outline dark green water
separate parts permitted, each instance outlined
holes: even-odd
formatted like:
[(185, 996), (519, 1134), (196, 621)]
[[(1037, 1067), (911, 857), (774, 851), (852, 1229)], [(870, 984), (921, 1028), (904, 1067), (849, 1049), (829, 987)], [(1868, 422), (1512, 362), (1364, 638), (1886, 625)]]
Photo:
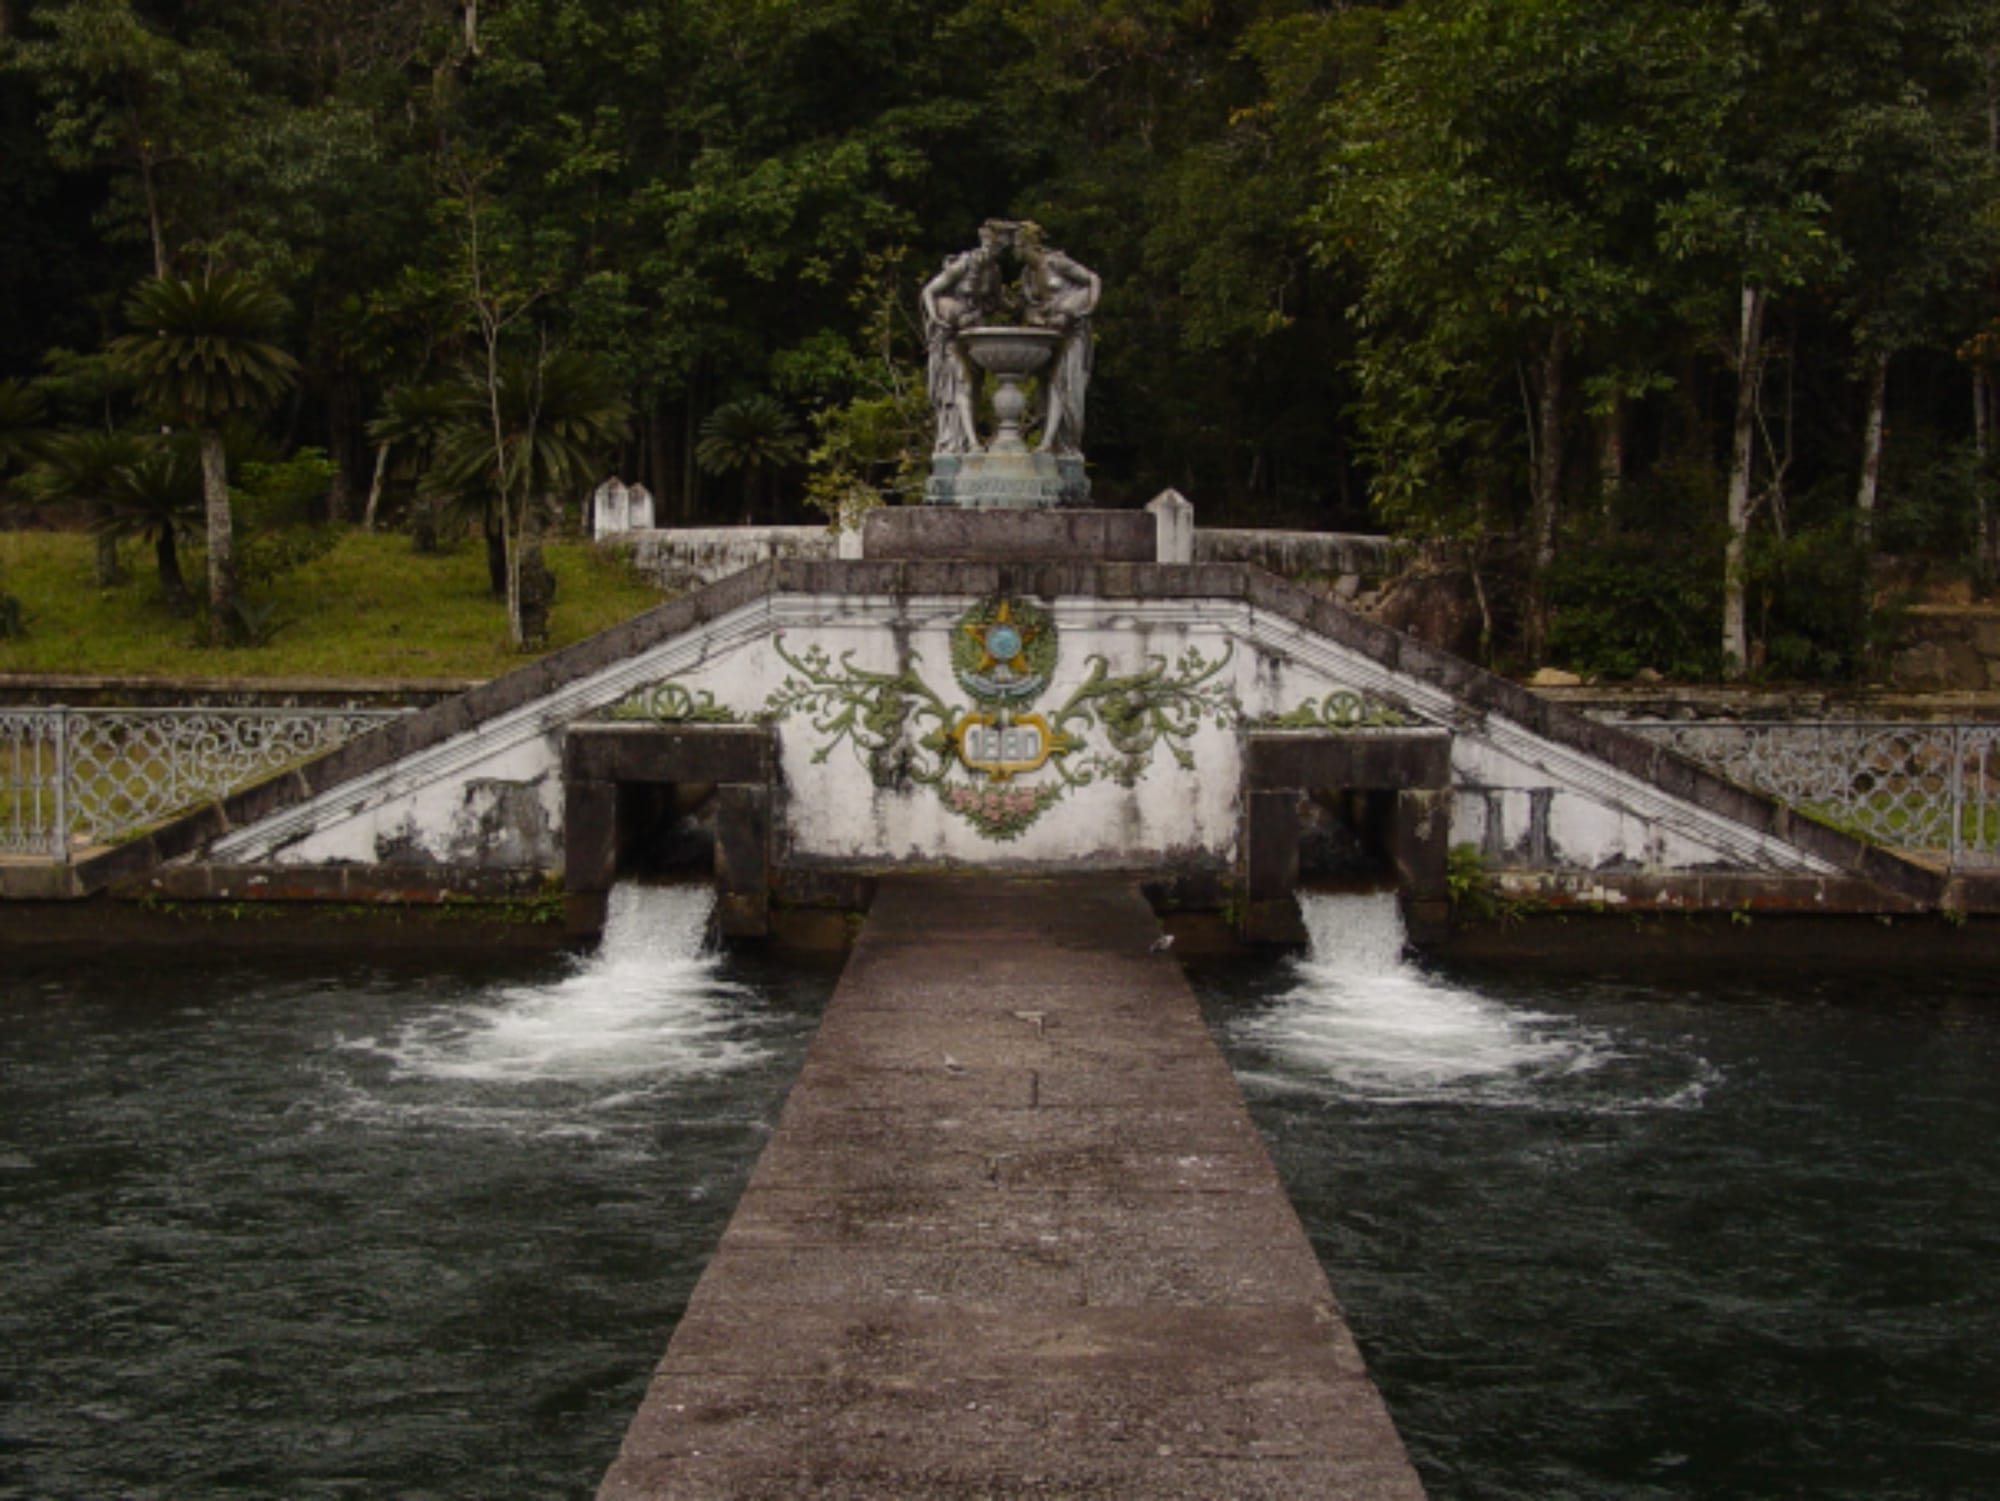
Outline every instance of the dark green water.
[(1434, 1498), (2000, 1497), (2000, 977), (1802, 972), (1776, 980), (1436, 976), (1397, 960), (1392, 910), (1367, 898), (1319, 899), (1312, 957), (1198, 974), (1204, 1002), (1412, 1455)]
[(423, 967), (325, 959), (265, 964), (14, 958), (0, 993), (0, 1498), (500, 1497), (587, 1497), (609, 1461), (793, 1078), (833, 976), (770, 972), (699, 957), (699, 913), (665, 892), (665, 906), (634, 914), (599, 958)]
[[(0, 1497), (587, 1497), (611, 1455), (792, 1078), (832, 979), (700, 956), (697, 911), (672, 895), (633, 911), (597, 958), (424, 967), (352, 957), (273, 963), (13, 958), (0, 999)], [(1436, 1498), (2000, 1497), (2000, 979), (1798, 974), (1781, 982), (1430, 976), (1402, 962), (1384, 907), (1316, 909), (1316, 957), (1198, 974), (1208, 1007), (1412, 1452)]]

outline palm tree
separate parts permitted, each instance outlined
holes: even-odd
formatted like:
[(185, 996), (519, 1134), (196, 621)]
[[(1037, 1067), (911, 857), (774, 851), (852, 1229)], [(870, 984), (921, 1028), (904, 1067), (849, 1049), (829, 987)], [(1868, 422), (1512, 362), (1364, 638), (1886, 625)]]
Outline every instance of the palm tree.
[(180, 563), (179, 544), (200, 532), (203, 515), (203, 497), (198, 460), (185, 441), (130, 434), (83, 431), (63, 435), (45, 462), (53, 472), (58, 464), (79, 480), (89, 475), (97, 483), (106, 508), (92, 526), (99, 536), (113, 541), (136, 537), (152, 547), (163, 601), (174, 614), (185, 614), (192, 604)]
[[(36, 454), (42, 440), (39, 429), (45, 413), (39, 394), (22, 381), (10, 379), (0, 382), (0, 499), (5, 499), (10, 472), (26, 465)], [(13, 595), (0, 591), (0, 638), (17, 635), (22, 631), (22, 606)]]
[(292, 386), (299, 368), (296, 360), (270, 340), (287, 312), (286, 301), (251, 278), (220, 271), (199, 281), (167, 277), (144, 282), (127, 301), (127, 318), (139, 331), (114, 340), (109, 350), (135, 384), (139, 400), (196, 434), (199, 446), (207, 538), (209, 634), (212, 645), (228, 640), (237, 618), (233, 534), (222, 423), (229, 415), (263, 410)]
[[(408, 383), (391, 389), (384, 396), (381, 415), (367, 425), (369, 438), (377, 447), (376, 477), (364, 517), (364, 530), (372, 530), (381, 489), (392, 468), (401, 484), (417, 483), (427, 471), (439, 440), (460, 421), (463, 411), (462, 391), (454, 381)], [(423, 554), (437, 550), (437, 496), (419, 493), (419, 512), (411, 519), (413, 549)], [(391, 452), (401, 450), (392, 466)], [(495, 592), (505, 592), (503, 583)]]
[(744, 474), (744, 524), (753, 520), (761, 480), (767, 473), (802, 460), (805, 446), (794, 419), (776, 399), (759, 393), (718, 406), (703, 422), (695, 459), (708, 473), (719, 474), (741, 469)]
[[(437, 441), (436, 461), (426, 482), (433, 494), (455, 498), (476, 496), (497, 509), (505, 558), (510, 637), (517, 649), (531, 644), (544, 633), (547, 601), (536, 533), (539, 507), (549, 497), (581, 488), (593, 480), (607, 450), (622, 438), (630, 410), (611, 374), (594, 358), (572, 350), (535, 357), (508, 354), (497, 361), (491, 381), (481, 372), (461, 386), (457, 421)], [(524, 600), (523, 580), (531, 586)]]
[[(113, 523), (116, 506), (129, 485), (129, 470), (143, 456), (144, 444), (135, 434), (90, 428), (56, 433), (44, 442), (40, 458), (25, 477), (24, 486), (31, 494), (53, 501), (86, 506), (97, 541), (95, 576), (99, 588), (118, 583), (117, 541), (122, 532)], [(178, 598), (166, 591), (177, 608), (186, 602), (183, 587)], [(163, 571), (163, 588), (168, 581)]]
[(46, 412), (39, 393), (25, 382), (17, 379), (0, 380), (0, 481), (4, 481), (11, 472), (25, 468), (38, 454), (43, 438), (41, 428)]

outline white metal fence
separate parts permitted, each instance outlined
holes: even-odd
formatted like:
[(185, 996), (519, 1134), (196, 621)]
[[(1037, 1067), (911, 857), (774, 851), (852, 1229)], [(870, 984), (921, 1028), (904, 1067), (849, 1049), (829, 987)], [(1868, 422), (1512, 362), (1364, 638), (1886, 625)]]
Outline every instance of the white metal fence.
[(0, 854), (67, 860), (74, 850), (112, 843), (318, 755), (407, 710), (216, 708), (118, 709), (0, 708)]
[(1968, 868), (2000, 866), (2000, 725), (1913, 722), (1625, 723), (1620, 727), (1664, 744), (1743, 786), (1770, 795), (1817, 819), (1876, 843), (1942, 859), (1951, 866)]

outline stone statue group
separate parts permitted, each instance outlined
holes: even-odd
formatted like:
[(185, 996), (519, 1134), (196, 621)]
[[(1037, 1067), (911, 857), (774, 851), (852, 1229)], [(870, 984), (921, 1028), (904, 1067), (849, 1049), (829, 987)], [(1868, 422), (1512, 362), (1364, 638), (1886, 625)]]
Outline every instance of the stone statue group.
[(962, 455), (980, 452), (975, 415), (979, 377), (962, 338), (965, 330), (1013, 320), (1060, 334), (1061, 341), (1045, 378), (1039, 452), (1063, 458), (1079, 458), (1084, 426), (1085, 396), (1092, 364), (1091, 319), (1101, 292), (1099, 277), (1059, 249), (1043, 244), (1039, 227), (1028, 221), (990, 220), (980, 227), (978, 247), (949, 257), (921, 293), (928, 357), (928, 388), (936, 423), (935, 454)]

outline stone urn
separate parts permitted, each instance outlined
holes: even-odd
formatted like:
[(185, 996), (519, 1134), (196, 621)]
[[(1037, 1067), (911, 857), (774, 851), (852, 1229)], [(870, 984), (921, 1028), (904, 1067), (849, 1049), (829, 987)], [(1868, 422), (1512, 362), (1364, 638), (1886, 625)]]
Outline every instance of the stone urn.
[(1022, 454), (1028, 450), (1020, 431), (1029, 401), (1021, 383), (1048, 364), (1063, 340), (1060, 333), (1051, 329), (1031, 327), (979, 326), (964, 330), (959, 336), (970, 359), (981, 369), (994, 376), (998, 385), (991, 398), (997, 426), (987, 451), (996, 454)]

